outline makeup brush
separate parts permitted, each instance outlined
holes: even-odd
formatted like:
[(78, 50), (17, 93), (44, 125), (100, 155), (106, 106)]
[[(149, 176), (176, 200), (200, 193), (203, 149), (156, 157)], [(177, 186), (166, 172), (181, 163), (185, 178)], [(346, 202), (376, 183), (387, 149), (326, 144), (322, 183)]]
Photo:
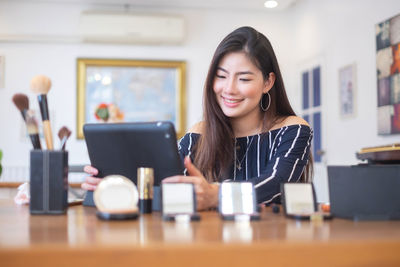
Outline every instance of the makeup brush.
[(27, 110), (25, 117), (26, 119), (26, 123), (27, 131), (29, 135), (34, 149), (41, 149), (41, 145), (39, 136), (38, 131), (38, 125), (36, 120), (34, 116), (34, 111), (32, 110)]
[[(34, 149), (41, 149), (40, 139), (39, 139), (37, 122), (33, 116), (34, 112), (29, 110), (29, 100), (27, 96), (24, 94), (18, 93), (13, 96), (12, 100), (20, 112), (26, 124), (28, 134), (29, 134), (32, 144)], [(26, 119), (30, 117), (29, 121)]]
[(47, 100), (47, 94), (49, 91), (51, 86), (51, 82), (49, 78), (43, 75), (36, 75), (31, 81), (30, 85), (32, 91), (38, 95), (38, 100), (41, 112), (41, 115), (43, 123), (43, 128), (46, 144), (48, 150), (53, 150), (53, 140), (50, 122), (49, 115)]
[(58, 136), (60, 140), (60, 148), (61, 150), (65, 150), (65, 145), (67, 140), (71, 134), (71, 131), (65, 126), (64, 126), (59, 130), (58, 135)]
[(28, 111), (29, 107), (29, 100), (27, 96), (25, 94), (17, 93), (16, 95), (15, 93), (12, 99), (12, 100), (18, 109), (18, 111), (19, 109), (24, 120), (26, 120), (26, 112)]

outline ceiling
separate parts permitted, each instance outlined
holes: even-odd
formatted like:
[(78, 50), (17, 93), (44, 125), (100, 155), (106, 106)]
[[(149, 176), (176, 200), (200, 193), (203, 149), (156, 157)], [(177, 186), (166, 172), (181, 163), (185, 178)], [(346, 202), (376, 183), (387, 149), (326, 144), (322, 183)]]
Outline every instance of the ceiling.
[(84, 4), (96, 6), (120, 6), (128, 8), (138, 7), (145, 8), (169, 8), (188, 9), (186, 8), (195, 9), (217, 9), (257, 11), (269, 10), (270, 11), (277, 11), (289, 8), (295, 4), (298, 0), (275, 0), (279, 3), (277, 7), (272, 10), (264, 7), (265, 0), (14, 0), (10, 2), (28, 2), (60, 4)]

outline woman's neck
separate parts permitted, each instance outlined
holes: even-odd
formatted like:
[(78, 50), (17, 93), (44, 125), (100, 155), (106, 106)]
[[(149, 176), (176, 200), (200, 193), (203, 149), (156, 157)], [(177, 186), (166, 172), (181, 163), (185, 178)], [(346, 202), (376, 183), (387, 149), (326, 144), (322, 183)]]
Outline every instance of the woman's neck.
[(256, 116), (240, 118), (231, 118), (231, 122), (233, 130), (235, 137), (241, 137), (255, 135), (260, 133), (262, 128), (262, 114), (255, 114)]

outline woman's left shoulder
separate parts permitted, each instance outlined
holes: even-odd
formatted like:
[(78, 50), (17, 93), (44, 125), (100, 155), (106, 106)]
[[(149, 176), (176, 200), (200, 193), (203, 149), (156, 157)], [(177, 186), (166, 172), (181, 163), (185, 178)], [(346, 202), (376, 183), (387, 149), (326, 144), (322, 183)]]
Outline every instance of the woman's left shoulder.
[(296, 116), (287, 116), (282, 122), (282, 127), (294, 125), (303, 125), (309, 127), (311, 127), (310, 126), (307, 121), (300, 117)]
[(281, 121), (282, 129), (281, 133), (282, 143), (284, 140), (287, 141), (286, 145), (289, 145), (291, 148), (296, 147), (303, 151), (303, 147), (308, 147), (313, 136), (313, 132), (308, 122), (300, 117), (296, 116), (288, 116)]

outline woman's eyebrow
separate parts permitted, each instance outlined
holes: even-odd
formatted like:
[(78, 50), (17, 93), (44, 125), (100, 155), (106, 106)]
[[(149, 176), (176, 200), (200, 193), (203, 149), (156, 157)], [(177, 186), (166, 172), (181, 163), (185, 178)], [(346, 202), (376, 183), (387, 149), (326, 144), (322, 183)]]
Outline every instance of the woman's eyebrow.
[(228, 73), (228, 71), (221, 67), (218, 67), (217, 70), (220, 70), (226, 73)]
[(235, 74), (240, 75), (247, 74), (254, 75), (254, 73), (250, 71), (241, 71), (243, 72), (238, 72)]
[[(237, 75), (243, 75), (245, 74), (254, 75), (254, 73), (250, 71), (243, 71), (235, 73)], [(228, 71), (221, 67), (218, 67), (217, 70), (220, 70), (226, 73), (230, 73)]]

